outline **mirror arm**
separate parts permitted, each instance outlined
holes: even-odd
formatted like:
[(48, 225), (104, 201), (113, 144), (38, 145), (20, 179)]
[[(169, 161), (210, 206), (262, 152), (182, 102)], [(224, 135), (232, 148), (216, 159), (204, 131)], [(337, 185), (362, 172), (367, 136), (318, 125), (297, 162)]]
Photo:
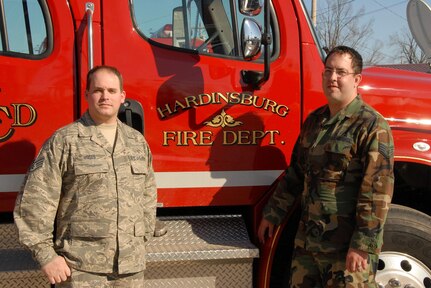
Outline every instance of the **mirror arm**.
[(270, 46), (272, 42), (271, 34), (269, 33), (270, 21), (270, 13), (269, 15), (270, 7), (270, 0), (265, 0), (264, 9), (264, 32), (262, 33), (262, 37), (261, 41), (264, 46), (264, 71), (244, 70), (241, 71), (241, 75), (244, 82), (253, 86), (254, 89), (259, 90), (263, 84), (267, 82), (270, 76)]

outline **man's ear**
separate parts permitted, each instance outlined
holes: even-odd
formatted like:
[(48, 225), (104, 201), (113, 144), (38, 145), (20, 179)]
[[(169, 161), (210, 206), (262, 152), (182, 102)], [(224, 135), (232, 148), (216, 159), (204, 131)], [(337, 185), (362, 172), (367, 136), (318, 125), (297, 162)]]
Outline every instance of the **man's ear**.
[(121, 93), (122, 96), (121, 103), (124, 103), (126, 98), (126, 92), (123, 90)]
[(355, 85), (357, 88), (362, 80), (362, 74), (356, 74), (355, 77)]

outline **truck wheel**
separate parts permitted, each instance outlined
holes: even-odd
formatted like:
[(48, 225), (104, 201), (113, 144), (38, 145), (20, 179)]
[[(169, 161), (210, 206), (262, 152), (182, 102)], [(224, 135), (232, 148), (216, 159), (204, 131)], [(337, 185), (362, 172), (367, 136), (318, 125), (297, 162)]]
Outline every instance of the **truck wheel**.
[(390, 208), (385, 226), (384, 237), (384, 242), (379, 259), (379, 263), (376, 278), (379, 287), (420, 287), (431, 288), (431, 217), (416, 210), (403, 206), (393, 204)]

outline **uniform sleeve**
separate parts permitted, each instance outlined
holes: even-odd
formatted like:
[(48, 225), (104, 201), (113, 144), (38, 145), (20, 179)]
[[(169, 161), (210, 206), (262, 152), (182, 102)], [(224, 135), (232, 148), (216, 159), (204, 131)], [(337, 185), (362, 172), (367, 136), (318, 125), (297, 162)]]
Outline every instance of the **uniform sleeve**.
[(294, 148), (289, 166), (284, 175), (277, 184), (274, 192), (263, 210), (263, 217), (267, 220), (276, 225), (279, 225), (283, 221), (298, 195), (302, 192), (303, 188), (304, 176), (301, 166), (299, 166), (299, 155), (300, 151), (299, 144), (299, 139)]
[(148, 177), (146, 177), (144, 193), (144, 212), (145, 230), (146, 228), (145, 235), (148, 240), (154, 233), (156, 218), (157, 195), (157, 191), (155, 177), (153, 168), (152, 163), (152, 155), (150, 150), (147, 145), (148, 157)]
[(60, 162), (62, 151), (61, 144), (53, 137), (46, 142), (30, 167), (26, 176), (22, 189), (18, 195), (14, 210), (14, 219), (19, 231), (19, 240), (31, 250), (33, 256), (38, 263), (43, 266), (52, 260), (57, 254), (54, 249), (53, 235), (55, 218), (58, 206), (59, 198), (61, 193), (62, 179), (60, 168)]
[(378, 254), (381, 250), (383, 243), (383, 230), (393, 193), (394, 183), (393, 164), (394, 166), (393, 152), (394, 148), (392, 135), (389, 127), (384, 119), (381, 118), (366, 138), (365, 153), (363, 153), (364, 173), (363, 179), (360, 188), (356, 210), (356, 228), (351, 238), (350, 247), (374, 254)]

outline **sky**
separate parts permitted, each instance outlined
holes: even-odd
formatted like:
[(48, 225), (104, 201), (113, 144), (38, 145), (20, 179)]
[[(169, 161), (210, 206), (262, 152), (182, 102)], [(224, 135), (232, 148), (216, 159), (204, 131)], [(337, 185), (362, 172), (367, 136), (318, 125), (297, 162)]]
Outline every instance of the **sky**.
[[(380, 40), (385, 43), (389, 42), (389, 36), (403, 29), (409, 30), (406, 13), (408, 1), (404, 0), (364, 0), (366, 1), (355, 0), (353, 5), (359, 9), (364, 6), (365, 10), (364, 17), (374, 19), (374, 24), (373, 28), (374, 34), (369, 40), (374, 41)], [(387, 58), (393, 58), (394, 53), (393, 49), (387, 48), (384, 53)], [(371, 47), (364, 47), (364, 49), (371, 49)]]
[[(362, 21), (366, 22), (372, 20), (373, 20), (373, 35), (369, 37), (369, 41), (365, 46), (357, 49), (362, 49), (361, 54), (367, 54), (367, 51), (371, 51), (374, 43), (377, 41), (382, 41), (385, 46), (381, 51), (385, 57), (382, 64), (385, 63), (396, 63), (396, 51), (388, 45), (389, 43), (390, 36), (395, 33), (403, 31), (403, 29), (409, 30), (406, 13), (408, 0), (341, 0), (351, 4), (353, 9), (353, 15), (362, 8), (365, 8)], [(312, 0), (304, 0), (307, 5), (311, 5)], [(326, 3), (326, 0), (317, 0), (319, 8), (319, 1), (323, 4)], [(424, 2), (431, 6), (431, 0), (424, 0)]]
[[(353, 1), (353, 5), (357, 10), (364, 6), (365, 10), (364, 17), (371, 19), (374, 19), (374, 24), (373, 28), (374, 34), (370, 39), (373, 42), (379, 40), (385, 43), (390, 42), (389, 37), (398, 31), (405, 29), (409, 32), (409, 28), (406, 13), (408, 1), (404, 0), (357, 0)], [(383, 54), (384, 54), (387, 62), (393, 62), (394, 55), (397, 55), (395, 50), (385, 46)], [(365, 50), (372, 49), (371, 42), (369, 47), (364, 47)]]

